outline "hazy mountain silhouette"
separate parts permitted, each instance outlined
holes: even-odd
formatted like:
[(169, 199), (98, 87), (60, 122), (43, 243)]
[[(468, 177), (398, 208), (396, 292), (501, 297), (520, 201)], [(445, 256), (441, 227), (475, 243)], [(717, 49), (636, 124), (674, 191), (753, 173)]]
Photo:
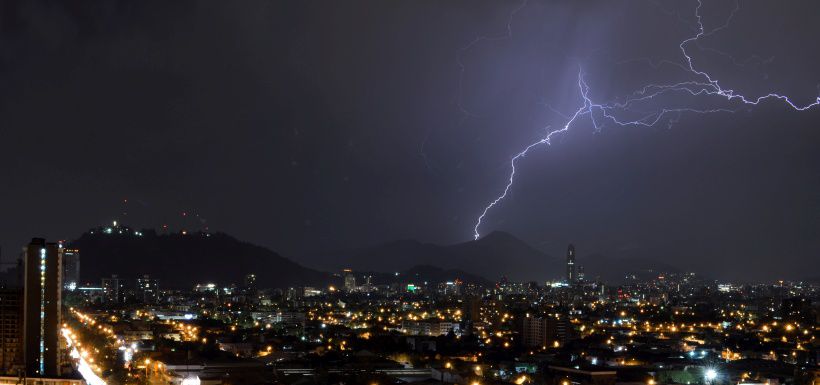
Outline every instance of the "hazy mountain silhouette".
[(458, 279), (465, 283), (472, 283), (484, 285), (490, 285), (494, 283), (481, 276), (476, 275), (457, 269), (444, 269), (439, 267), (428, 265), (418, 265), (397, 273), (393, 272), (359, 271), (354, 272), (358, 276), (370, 275), (372, 284), (417, 283), (427, 283), (431, 285), (446, 282), (452, 282)]
[[(159, 234), (152, 230), (143, 230), (140, 237), (131, 229), (120, 227), (107, 234), (103, 228), (93, 229), (70, 243), (69, 247), (81, 249), (81, 280), (98, 286), (101, 278), (116, 274), (128, 281), (146, 273), (158, 279), (163, 288), (189, 288), (197, 283), (212, 282), (223, 284), (242, 283), (246, 274), (256, 273), (259, 287), (322, 286), (339, 279), (331, 274), (305, 267), (266, 248), (241, 241), (223, 233)], [(328, 254), (335, 261), (335, 265), (321, 267), (336, 272), (343, 268), (351, 268), (357, 272), (381, 272), (373, 275), (374, 283), (424, 281), (435, 283), (460, 279), (466, 282), (486, 284), (506, 276), (512, 281), (544, 281), (564, 278), (564, 259), (552, 257), (530, 246), (525, 242), (505, 232), (493, 232), (478, 240), (443, 246), (411, 240), (392, 241), (372, 248)], [(622, 255), (611, 257), (595, 254), (586, 256), (579, 254), (577, 264), (585, 266), (587, 279), (599, 278), (610, 283), (621, 282), (627, 274), (636, 274), (642, 279), (662, 272), (676, 272), (676, 268), (642, 256)]]
[[(525, 242), (508, 233), (497, 231), (477, 240), (451, 245), (439, 245), (411, 240), (399, 240), (364, 249), (323, 254), (311, 259), (332, 261), (321, 267), (330, 270), (349, 268), (359, 271), (404, 272), (417, 266), (435, 266), (443, 270), (456, 269), (468, 274), (482, 277), (493, 282), (506, 275), (511, 281), (535, 281), (541, 283), (550, 280), (563, 279), (565, 274), (564, 257), (553, 257), (530, 246)], [(656, 277), (659, 272), (679, 272), (679, 268), (654, 260), (650, 251), (642, 252), (634, 250), (605, 256), (600, 254), (578, 254), (576, 263), (585, 268), (586, 277), (591, 280), (598, 278), (609, 283), (623, 282), (626, 275), (635, 275), (640, 278)]]
[(397, 272), (404, 271), (420, 265), (435, 266), (442, 269), (457, 269), (469, 274), (480, 276), (493, 281), (505, 276), (514, 281), (527, 281), (534, 280), (540, 282), (555, 278), (560, 278), (563, 270), (562, 261), (533, 248), (523, 241), (508, 233), (497, 231), (477, 240), (445, 246), (419, 242), (415, 240), (403, 240), (390, 242), (371, 248), (344, 252), (326, 253), (321, 258), (327, 260), (333, 259), (333, 263), (322, 267), (329, 269), (351, 268), (355, 270)]
[(627, 255), (606, 256), (599, 254), (594, 254), (579, 258), (579, 264), (584, 266), (587, 280), (600, 280), (604, 282), (616, 283), (625, 281), (627, 275), (633, 275), (639, 279), (650, 279), (656, 277), (662, 273), (671, 273), (680, 272), (679, 268), (643, 256)]
[[(123, 278), (129, 279), (148, 274), (160, 280), (161, 288), (190, 288), (197, 283), (212, 282), (223, 284), (235, 283), (242, 284), (247, 273), (256, 273), (259, 287), (285, 287), (295, 285), (323, 285), (330, 281), (330, 275), (300, 265), (266, 248), (240, 241), (228, 235), (220, 233), (167, 234), (158, 234), (152, 230), (144, 230), (141, 237), (136, 235), (133, 229), (115, 228), (110, 235), (102, 229), (96, 229), (85, 233), (78, 239), (70, 243), (69, 247), (79, 249), (81, 257), (81, 281), (99, 285), (101, 278), (116, 274)], [(119, 229), (125, 229), (121, 235)]]
[(450, 281), (457, 279), (469, 283), (474, 283), (488, 285), (494, 283), (481, 276), (472, 274), (459, 269), (444, 269), (439, 267), (428, 265), (418, 265), (401, 273), (399, 277), (404, 280), (411, 280), (417, 282), (422, 281), (438, 283)]

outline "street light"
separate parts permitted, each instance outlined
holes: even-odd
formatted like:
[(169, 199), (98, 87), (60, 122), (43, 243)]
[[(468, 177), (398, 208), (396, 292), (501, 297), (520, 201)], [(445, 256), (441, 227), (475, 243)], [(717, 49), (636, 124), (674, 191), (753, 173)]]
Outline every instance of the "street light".
[(710, 383), (716, 379), (718, 375), (717, 371), (714, 369), (710, 368), (706, 370), (705, 375), (705, 379)]

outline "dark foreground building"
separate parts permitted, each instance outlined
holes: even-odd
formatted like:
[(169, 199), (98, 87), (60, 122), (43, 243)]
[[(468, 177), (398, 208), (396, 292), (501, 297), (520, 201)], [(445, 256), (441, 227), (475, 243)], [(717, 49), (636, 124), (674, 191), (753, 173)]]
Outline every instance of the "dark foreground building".
[(22, 331), (23, 327), (23, 311), (22, 313), (23, 292), (21, 288), (0, 288), (0, 375), (9, 375), (16, 376), (23, 367), (23, 361), (22, 357), (23, 351)]

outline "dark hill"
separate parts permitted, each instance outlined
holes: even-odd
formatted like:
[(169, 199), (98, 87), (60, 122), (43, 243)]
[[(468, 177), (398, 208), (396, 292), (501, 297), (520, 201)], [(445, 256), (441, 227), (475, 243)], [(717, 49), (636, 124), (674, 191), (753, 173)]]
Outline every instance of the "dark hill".
[(189, 288), (198, 283), (209, 281), (224, 284), (234, 283), (241, 284), (248, 273), (256, 273), (259, 287), (285, 287), (295, 285), (323, 285), (330, 279), (328, 274), (304, 267), (268, 249), (241, 241), (222, 233), (209, 234), (199, 233), (185, 235), (179, 234), (158, 234), (151, 230), (143, 230), (139, 236), (135, 231), (120, 226), (109, 234), (103, 228), (90, 231), (71, 243), (70, 247), (79, 249), (81, 256), (81, 281), (99, 284), (101, 278), (116, 274), (126, 279), (148, 274), (160, 280), (161, 287), (170, 288)]

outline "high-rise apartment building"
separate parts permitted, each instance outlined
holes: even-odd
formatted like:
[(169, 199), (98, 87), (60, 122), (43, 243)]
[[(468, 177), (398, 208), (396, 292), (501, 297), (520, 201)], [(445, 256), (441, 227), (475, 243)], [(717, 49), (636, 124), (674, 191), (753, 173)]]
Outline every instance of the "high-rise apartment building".
[(348, 269), (344, 269), (344, 286), (346, 291), (351, 292), (356, 290), (356, 280), (355, 276), (352, 271), (353, 270)]
[(148, 304), (152, 304), (157, 302), (159, 295), (158, 280), (152, 278), (148, 275), (144, 275), (140, 278), (137, 278), (136, 283), (136, 292), (139, 301)]
[(34, 238), (24, 251), (25, 257), (23, 320), (23, 353), (27, 375), (33, 377), (52, 377), (59, 376), (60, 362), (61, 295), (63, 287), (62, 282), (62, 246), (56, 243), (47, 243), (43, 238)]
[(66, 290), (73, 291), (80, 285), (80, 254), (78, 249), (63, 249), (63, 262), (64, 268), (63, 281), (63, 285)]
[(101, 286), (103, 290), (103, 297), (105, 302), (112, 303), (119, 303), (124, 302), (125, 298), (125, 294), (122, 280), (117, 276), (117, 275), (113, 275), (109, 278), (102, 278), (101, 282)]
[(566, 319), (550, 316), (537, 316), (528, 314), (521, 318), (520, 328), (523, 345), (527, 347), (539, 347), (554, 346), (555, 342), (562, 343), (568, 339), (570, 325)]

